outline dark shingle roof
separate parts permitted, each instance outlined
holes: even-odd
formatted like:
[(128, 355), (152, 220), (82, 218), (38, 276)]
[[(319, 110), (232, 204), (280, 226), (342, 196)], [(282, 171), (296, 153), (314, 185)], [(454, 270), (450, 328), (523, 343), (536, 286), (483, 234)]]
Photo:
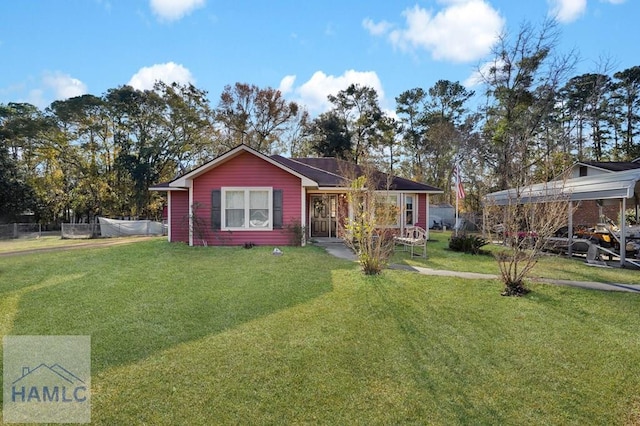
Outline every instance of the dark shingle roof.
[(345, 185), (346, 183), (345, 179), (339, 175), (326, 170), (323, 168), (316, 165), (308, 164), (297, 159), (286, 158), (279, 155), (273, 155), (271, 158), (298, 173), (301, 174), (318, 183), (319, 186), (326, 187), (340, 187)]
[(582, 164), (616, 172), (629, 170), (636, 169), (640, 169), (640, 163), (632, 162), (605, 162), (587, 161), (583, 161)]
[[(294, 158), (290, 159), (277, 155), (270, 157), (295, 171), (317, 182), (322, 187), (343, 187), (347, 185), (351, 176), (357, 177), (365, 174), (364, 170), (361, 166), (342, 160), (331, 157), (310, 158)], [(432, 186), (407, 179), (394, 176), (390, 178), (389, 190), (442, 192), (442, 190)], [(389, 177), (387, 174), (377, 171), (376, 178), (380, 183), (378, 189), (382, 190), (387, 189), (387, 181)]]

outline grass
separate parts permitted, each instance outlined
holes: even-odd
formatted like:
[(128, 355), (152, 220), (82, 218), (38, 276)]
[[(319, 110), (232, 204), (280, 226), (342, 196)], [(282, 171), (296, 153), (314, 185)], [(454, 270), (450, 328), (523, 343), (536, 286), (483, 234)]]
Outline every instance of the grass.
[[(489, 280), (446, 279), (388, 270), (378, 277), (363, 277), (355, 264), (328, 256), (316, 247), (284, 248), (283, 256), (272, 256), (270, 247), (242, 248), (192, 248), (155, 239), (122, 246), (44, 253), (0, 258), (0, 334), (90, 334), (92, 338), (92, 424), (403, 424), (631, 424), (640, 418), (640, 331), (636, 325), (640, 295), (602, 292), (533, 283), (533, 292), (524, 298), (500, 298), (501, 283)], [(430, 262), (451, 254), (430, 245)], [(467, 267), (481, 269), (478, 256), (466, 259)]]
[[(492, 254), (506, 249), (498, 245), (488, 245), (482, 248), (490, 255), (471, 255), (448, 250), (448, 242), (451, 232), (431, 232), (430, 239), (428, 243), (428, 258), (410, 257), (407, 252), (397, 251), (393, 258), (392, 262), (438, 269), (499, 275), (498, 265)], [(544, 254), (532, 272), (531, 277), (542, 278), (618, 283), (625, 284), (640, 284), (640, 271), (620, 268), (603, 268), (587, 266), (584, 258), (576, 257), (572, 258), (551, 254)]]

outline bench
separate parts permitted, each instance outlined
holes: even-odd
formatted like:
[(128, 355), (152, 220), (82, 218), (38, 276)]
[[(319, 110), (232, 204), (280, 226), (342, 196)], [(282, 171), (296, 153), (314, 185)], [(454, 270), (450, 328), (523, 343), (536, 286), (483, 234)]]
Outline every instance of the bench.
[(394, 237), (394, 241), (395, 243), (403, 246), (403, 250), (405, 251), (409, 249), (412, 257), (413, 257), (415, 247), (422, 247), (422, 257), (426, 258), (427, 248), (427, 232), (421, 227), (416, 226), (409, 228), (405, 228), (404, 232), (398, 236)]

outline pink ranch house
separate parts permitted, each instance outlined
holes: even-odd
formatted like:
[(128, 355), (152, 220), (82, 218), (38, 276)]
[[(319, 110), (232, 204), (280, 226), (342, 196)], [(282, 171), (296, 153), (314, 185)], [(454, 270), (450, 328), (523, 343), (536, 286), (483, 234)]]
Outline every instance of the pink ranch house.
[[(167, 192), (168, 241), (183, 242), (192, 245), (279, 245), (304, 244), (310, 238), (341, 238), (345, 224), (354, 212), (346, 199), (350, 182), (344, 175), (347, 169), (351, 175), (363, 172), (358, 166), (336, 158), (286, 158), (279, 155), (265, 155), (245, 145), (239, 145), (209, 162), (171, 181), (153, 186), (150, 190)], [(389, 177), (381, 173), (387, 183), (380, 191), (387, 201), (396, 206), (399, 213), (395, 226), (400, 234), (407, 229), (418, 226), (428, 230), (429, 218), (429, 198), (431, 194), (442, 194), (442, 190), (425, 184), (398, 177)]]

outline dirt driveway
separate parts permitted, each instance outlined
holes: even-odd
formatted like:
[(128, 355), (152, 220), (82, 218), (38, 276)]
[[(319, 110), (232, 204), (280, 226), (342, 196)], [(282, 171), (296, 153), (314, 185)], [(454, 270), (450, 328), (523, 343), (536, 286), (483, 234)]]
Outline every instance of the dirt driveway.
[(14, 251), (10, 251), (0, 252), (0, 257), (23, 255), (48, 252), (65, 251), (79, 249), (107, 247), (111, 246), (129, 244), (158, 238), (160, 237), (142, 236), (140, 237), (129, 237), (115, 238), (97, 239), (89, 240), (85, 243), (78, 243), (67, 245), (25, 249), (18, 249)]

